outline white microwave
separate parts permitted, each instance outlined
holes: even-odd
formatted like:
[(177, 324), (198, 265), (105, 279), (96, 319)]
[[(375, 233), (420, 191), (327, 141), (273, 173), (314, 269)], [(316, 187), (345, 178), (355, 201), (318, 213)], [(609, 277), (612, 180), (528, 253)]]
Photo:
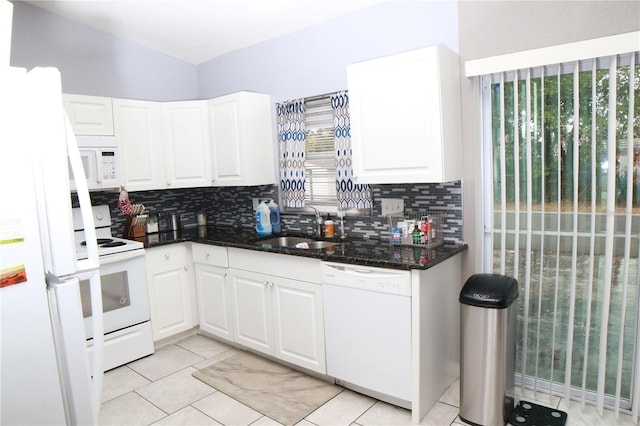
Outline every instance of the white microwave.
[[(81, 159), (86, 177), (89, 190), (112, 189), (118, 189), (122, 181), (120, 175), (120, 159), (117, 144), (117, 139), (113, 136), (76, 136)], [(75, 182), (71, 178), (70, 185), (72, 191), (76, 189)]]

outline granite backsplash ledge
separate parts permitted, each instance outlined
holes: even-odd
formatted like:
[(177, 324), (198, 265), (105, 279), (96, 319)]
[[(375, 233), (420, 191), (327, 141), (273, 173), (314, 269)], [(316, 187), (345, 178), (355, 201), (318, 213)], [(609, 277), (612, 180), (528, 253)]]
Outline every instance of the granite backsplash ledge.
[[(267, 198), (278, 199), (278, 187), (273, 185), (245, 187), (209, 187), (129, 192), (130, 202), (144, 204), (148, 213), (168, 212), (180, 214), (182, 226), (197, 225), (196, 212), (206, 212), (209, 225), (214, 224), (250, 228), (254, 226), (253, 198)], [(440, 184), (408, 184), (372, 185), (374, 207), (371, 216), (347, 216), (344, 221), (346, 234), (354, 237), (390, 239), (388, 219), (381, 215), (381, 204), (379, 200), (383, 198), (400, 198), (404, 200), (405, 212), (408, 216), (423, 211), (436, 211), (444, 213), (443, 233), (445, 241), (451, 243), (462, 243), (462, 183), (457, 181)], [(110, 206), (113, 223), (112, 232), (116, 235), (122, 235), (127, 219), (118, 211), (118, 192), (105, 192), (91, 192), (92, 205), (106, 204)], [(282, 213), (282, 229), (294, 232), (311, 233), (314, 229), (314, 215), (305, 215)], [(77, 207), (77, 198), (73, 194), (72, 203)]]

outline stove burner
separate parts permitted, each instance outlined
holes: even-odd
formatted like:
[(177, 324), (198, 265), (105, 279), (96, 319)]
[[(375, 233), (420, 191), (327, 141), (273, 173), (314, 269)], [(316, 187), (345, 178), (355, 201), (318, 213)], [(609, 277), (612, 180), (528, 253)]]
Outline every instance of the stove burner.
[(127, 243), (120, 241), (111, 241), (113, 242), (108, 242), (100, 245), (100, 247), (108, 248), (113, 247), (117, 247), (122, 246), (127, 244)]
[[(97, 244), (100, 245), (107, 244), (113, 242), (113, 239), (107, 238), (98, 238), (97, 240)], [(81, 242), (82, 247), (83, 246), (86, 246), (86, 241)]]

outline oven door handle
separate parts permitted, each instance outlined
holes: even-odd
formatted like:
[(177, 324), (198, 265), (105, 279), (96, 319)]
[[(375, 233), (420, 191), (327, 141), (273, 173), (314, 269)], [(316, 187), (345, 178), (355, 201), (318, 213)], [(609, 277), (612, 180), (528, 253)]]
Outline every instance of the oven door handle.
[(144, 248), (137, 249), (105, 255), (100, 257), (100, 265), (106, 265), (118, 262), (120, 262), (136, 258), (145, 255), (145, 251)]

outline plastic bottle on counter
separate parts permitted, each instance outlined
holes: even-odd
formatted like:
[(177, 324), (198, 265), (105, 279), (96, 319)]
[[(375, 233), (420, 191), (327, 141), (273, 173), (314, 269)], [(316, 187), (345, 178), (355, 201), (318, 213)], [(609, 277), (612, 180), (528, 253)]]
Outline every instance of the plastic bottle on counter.
[(414, 228), (411, 234), (413, 244), (420, 244), (421, 238), (421, 233), (417, 223), (414, 226)]
[(436, 236), (436, 232), (432, 218), (429, 218), (428, 222), (429, 226), (430, 235), (429, 236), (429, 240), (431, 241), (435, 240)]
[(328, 214), (326, 219), (324, 223), (324, 236), (328, 238), (333, 238), (334, 236), (334, 223), (329, 214)]
[(276, 234), (281, 232), (281, 227), (280, 210), (278, 205), (270, 198), (268, 205), (270, 212), (270, 219), (272, 230), (272, 232)]
[(268, 236), (272, 234), (272, 228), (270, 220), (271, 211), (263, 199), (259, 204), (258, 208), (256, 212), (256, 230), (258, 236)]

